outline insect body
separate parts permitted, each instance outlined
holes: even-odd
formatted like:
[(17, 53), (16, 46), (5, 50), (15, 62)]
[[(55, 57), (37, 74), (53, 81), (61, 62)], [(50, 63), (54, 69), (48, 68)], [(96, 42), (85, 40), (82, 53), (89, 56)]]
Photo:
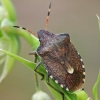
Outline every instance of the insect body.
[[(51, 78), (58, 84), (63, 88), (67, 90), (68, 91), (75, 91), (83, 88), (83, 84), (85, 81), (85, 70), (83, 62), (80, 55), (79, 54), (72, 43), (70, 42), (70, 38), (69, 34), (66, 33), (54, 34), (50, 32), (46, 31), (48, 23), (48, 20), (50, 12), (51, 3), (50, 2), (48, 15), (46, 21), (46, 26), (45, 30), (40, 30), (37, 32), (37, 36), (39, 39), (40, 43), (39, 47), (38, 47), (36, 52), (33, 53), (36, 54), (40, 56), (41, 57), (41, 61), (36, 67), (34, 70), (37, 72), (38, 67), (42, 64), (44, 64), (45, 68), (46, 68), (47, 74), (46, 80), (48, 85), (53, 88), (61, 94), (62, 94), (64, 100), (64, 94), (60, 91), (56, 89), (50, 84), (49, 79), (50, 78)], [(20, 28), (19, 26), (15, 26), (13, 27)], [(28, 30), (30, 32), (28, 29), (24, 28), (21, 29)], [(40, 72), (39, 74), (41, 74), (43, 76)]]
[(41, 30), (37, 32), (40, 43), (40, 45), (37, 50), (38, 55), (41, 57), (43, 64), (44, 62), (45, 67), (48, 72), (49, 76), (54, 79), (56, 83), (58, 83), (61, 87), (66, 89), (67, 90), (74, 91), (79, 89), (82, 88), (84, 81), (85, 77), (85, 73), (84, 73), (85, 71), (83, 62), (80, 56), (76, 50), (73, 45), (70, 41), (70, 37), (69, 34), (64, 33), (60, 34), (54, 34), (44, 30)]

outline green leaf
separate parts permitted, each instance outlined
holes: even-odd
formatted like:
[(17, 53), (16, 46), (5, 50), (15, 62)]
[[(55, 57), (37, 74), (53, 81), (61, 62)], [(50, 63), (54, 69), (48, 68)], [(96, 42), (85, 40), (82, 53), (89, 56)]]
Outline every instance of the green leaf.
[(76, 94), (78, 99), (81, 100), (87, 100), (88, 96), (85, 91), (81, 90), (82, 91), (76, 91), (75, 94)]
[(7, 51), (0, 49), (0, 51), (1, 51), (8, 55), (16, 60), (20, 62), (29, 68), (33, 70), (35, 68), (36, 64), (35, 63), (25, 59), (21, 57)]
[(100, 19), (98, 15), (96, 13), (97, 18), (98, 18), (99, 30), (99, 44), (100, 42)]
[(5, 9), (1, 4), (0, 7), (0, 24), (3, 19), (8, 17), (7, 11)]
[(96, 83), (95, 81), (95, 83), (93, 87), (93, 90), (92, 91), (94, 96), (94, 100), (99, 100), (98, 97), (98, 95), (97, 88), (100, 81), (100, 70), (98, 76)]
[(0, 31), (0, 39), (3, 35), (2, 34), (1, 28)]
[[(51, 85), (60, 91), (63, 92), (65, 96), (65, 100), (83, 100), (83, 99), (78, 99), (78, 97), (81, 98), (86, 97), (86, 96), (85, 92), (81, 91), (79, 91), (76, 93), (72, 92), (74, 93), (70, 92), (68, 92), (64, 89), (63, 89), (51, 79), (50, 80), (50, 84), (53, 84)], [(36, 65), (35, 63), (25, 59), (14, 54), (4, 50), (0, 49), (0, 51), (1, 51), (12, 57), (20, 62), (29, 68), (33, 70), (34, 70), (34, 69)], [(62, 100), (62, 95), (61, 95), (56, 91), (52, 88), (47, 85), (49, 89), (50, 89), (52, 94), (53, 94), (56, 99), (57, 100)], [(40, 72), (46, 76), (47, 73), (46, 72), (45, 68), (42, 66), (40, 66), (37, 71)], [(46, 83), (46, 78), (44, 78), (44, 82)], [(79, 96), (83, 95), (82, 96), (82, 97)], [(85, 98), (84, 100), (87, 100)], [(81, 92), (80, 94), (78, 93)]]
[[(1, 29), (4, 29), (6, 27), (7, 29), (10, 25), (10, 27), (14, 25), (14, 23), (9, 20), (10, 19), (4, 18), (1, 22)], [(10, 29), (9, 28), (9, 30), (10, 30)]]
[[(28, 32), (21, 29), (16, 29), (15, 34), (17, 34), (21, 36), (32, 46), (34, 46), (33, 49), (36, 50), (39, 44), (39, 40), (34, 36), (29, 34)], [(58, 90), (64, 93), (65, 97), (65, 100), (84, 100), (82, 99), (78, 99), (77, 96), (81, 98), (78, 93), (76, 94), (71, 92), (67, 92), (67, 91), (63, 89), (51, 79), (50, 80), (50, 84), (52, 84), (52, 86), (56, 88)], [(36, 65), (36, 64), (27, 60), (25, 60), (25, 59), (13, 54), (3, 50), (3, 52), (4, 52), (15, 59), (19, 61), (23, 64), (32, 69), (33, 71), (34, 69)], [(62, 95), (60, 94), (52, 88), (47, 85), (51, 92), (54, 96), (56, 99), (57, 100), (62, 100)], [(40, 66), (37, 70), (39, 72), (43, 74), (45, 78), (44, 79), (45, 84), (46, 82), (46, 74), (47, 74), (45, 69), (44, 66)], [(9, 28), (8, 31), (5, 32), (10, 33)], [(83, 92), (83, 96), (86, 97), (86, 94), (85, 96)], [(12, 26), (11, 29), (12, 31), (12, 27), (14, 29)], [(81, 94), (82, 96), (82, 93)]]
[(20, 36), (26, 40), (24, 41), (27, 41), (30, 46), (35, 50), (36, 50), (39, 44), (39, 41), (37, 37), (36, 39), (36, 37), (25, 30), (22, 29), (18, 29), (13, 27), (14, 23), (13, 23), (9, 20), (8, 19), (4, 19), (1, 24), (1, 29), (6, 33), (9, 35), (13, 35), (11, 34)]
[(21, 36), (28, 42), (31, 47), (33, 47), (34, 50), (36, 50), (39, 44), (39, 41), (37, 37), (36, 39), (36, 37), (25, 30), (21, 29), (18, 29), (12, 28), (15, 29), (15, 33), (20, 36)]
[(4, 38), (4, 35), (8, 36), (6, 35), (10, 36), (9, 37), (13, 35), (17, 36), (16, 35), (15, 32), (16, 32), (13, 27), (12, 27), (15, 23), (6, 18), (4, 18), (1, 22), (1, 27), (0, 25), (1, 32)]
[(1, 3), (6, 10), (8, 14), (8, 18), (12, 21), (15, 22), (16, 20), (16, 13), (13, 5), (11, 1), (12, 0), (1, 0)]
[[(19, 42), (17, 38), (18, 37), (12, 36), (11, 35), (9, 39), (9, 37), (5, 37), (4, 39), (4, 36), (1, 40), (0, 38), (1, 47), (0, 48), (3, 48), (9, 51), (10, 52), (17, 54), (19, 50)], [(11, 70), (14, 64), (14, 60), (15, 61), (12, 57), (8, 56), (5, 56), (5, 60), (4, 67), (0, 77), (0, 83), (2, 81)], [(4, 60), (4, 58), (1, 57), (1, 61)], [(2, 55), (1, 54), (1, 56), (2, 56)]]

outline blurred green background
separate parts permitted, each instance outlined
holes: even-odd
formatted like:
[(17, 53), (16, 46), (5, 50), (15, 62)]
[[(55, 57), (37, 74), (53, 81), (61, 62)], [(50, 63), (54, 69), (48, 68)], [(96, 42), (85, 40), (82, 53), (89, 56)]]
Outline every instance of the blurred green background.
[[(86, 72), (86, 81), (84, 85), (85, 90), (88, 94), (89, 96), (93, 98), (92, 93), (92, 88), (97, 78), (98, 72), (100, 68), (100, 45), (98, 41), (98, 21), (96, 15), (97, 13), (100, 17), (100, 1), (98, 0), (12, 0), (13, 3), (15, 7), (17, 13), (17, 17), (18, 25), (21, 26), (28, 28), (34, 32), (36, 33), (38, 30), (46, 28), (45, 27), (45, 22), (49, 3), (52, 2), (51, 15), (50, 15), (48, 31), (55, 33), (59, 33), (66, 32), (70, 34), (71, 40), (74, 45), (79, 52), (85, 64)], [(34, 76), (34, 72), (29, 69), (23, 65), (16, 61), (16, 62), (13, 69), (9, 75), (4, 79), (0, 85), (0, 100), (30, 100), (34, 92), (35, 94)], [(25, 40), (21, 38), (21, 50), (19, 54), (21, 56), (32, 61), (33, 57), (27, 54), (33, 49), (31, 48)], [(48, 93), (52, 99), (54, 99), (44, 83), (42, 82), (41, 81), (41, 86), (42, 90)], [(100, 84), (98, 88), (100, 94)], [(99, 96), (100, 99), (100, 95)]]

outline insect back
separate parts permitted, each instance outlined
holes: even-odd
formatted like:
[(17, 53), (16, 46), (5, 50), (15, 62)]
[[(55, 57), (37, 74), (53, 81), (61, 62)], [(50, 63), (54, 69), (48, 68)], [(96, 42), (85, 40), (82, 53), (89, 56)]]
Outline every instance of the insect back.
[[(49, 15), (50, 15), (51, 3), (50, 3), (48, 12), (46, 20), (46, 23), (45, 30), (39, 30), (35, 36), (39, 38), (40, 44), (36, 51), (33, 52), (33, 54), (38, 55), (41, 57), (41, 60), (39, 64), (37, 64), (36, 68), (33, 70), (35, 71), (41, 75), (43, 76), (42, 79), (44, 78), (44, 75), (37, 71), (38, 67), (42, 64), (44, 64), (45, 68), (47, 72), (46, 79), (47, 84), (62, 95), (63, 99), (64, 100), (64, 93), (52, 86), (52, 85), (49, 80), (51, 78), (61, 87), (67, 90), (68, 91), (75, 91), (83, 88), (83, 85), (85, 81), (85, 71), (84, 64), (81, 58), (81, 57), (77, 51), (74, 46), (70, 41), (70, 37), (69, 34), (65, 33), (55, 34), (48, 31), (47, 30)], [(17, 28), (21, 28), (25, 30), (26, 30), (31, 33), (34, 34), (34, 33), (27, 29), (22, 27), (17, 26), (13, 26)]]
[(41, 57), (43, 64), (44, 64), (49, 76), (58, 84), (63, 88), (64, 88), (68, 91), (71, 90), (69, 91), (74, 91), (82, 88), (83, 86), (83, 84), (85, 80), (85, 71), (83, 62), (80, 56), (77, 51), (74, 47), (72, 43), (70, 42), (70, 38), (69, 34), (64, 33), (58, 34), (54, 34), (44, 30), (41, 30), (37, 32), (40, 43), (40, 45), (37, 50), (38, 55)]

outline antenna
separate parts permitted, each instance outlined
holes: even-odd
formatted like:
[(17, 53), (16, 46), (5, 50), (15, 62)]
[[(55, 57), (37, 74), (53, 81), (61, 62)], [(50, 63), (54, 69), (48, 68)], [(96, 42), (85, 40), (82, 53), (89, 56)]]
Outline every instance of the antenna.
[(46, 21), (45, 31), (46, 29), (47, 31), (48, 26), (48, 22), (50, 14), (51, 7), (51, 3), (50, 3), (47, 16)]
[(36, 38), (37, 36), (38, 35), (28, 29), (23, 27), (18, 26), (14, 26), (12, 27), (23, 29), (34, 35)]

